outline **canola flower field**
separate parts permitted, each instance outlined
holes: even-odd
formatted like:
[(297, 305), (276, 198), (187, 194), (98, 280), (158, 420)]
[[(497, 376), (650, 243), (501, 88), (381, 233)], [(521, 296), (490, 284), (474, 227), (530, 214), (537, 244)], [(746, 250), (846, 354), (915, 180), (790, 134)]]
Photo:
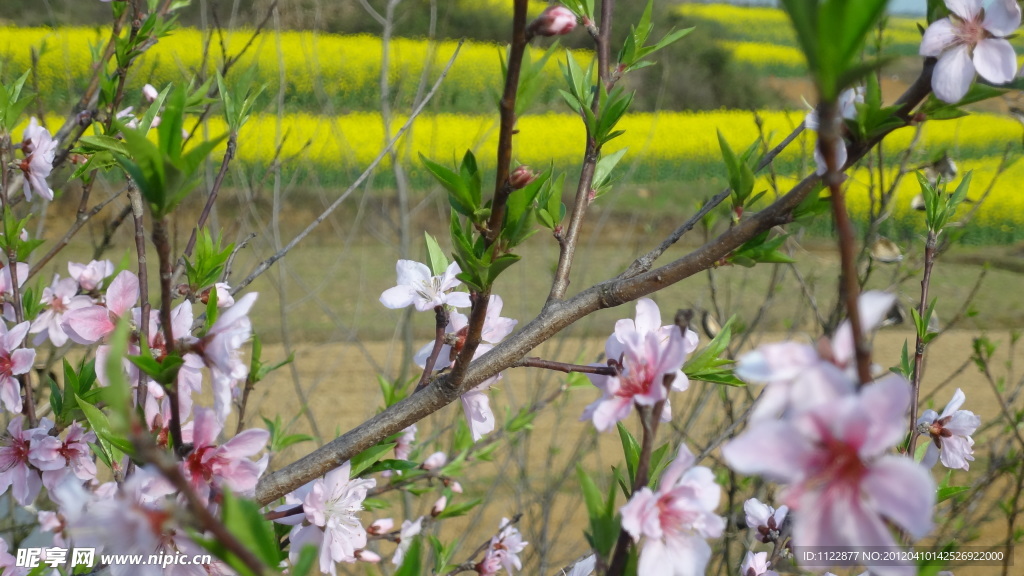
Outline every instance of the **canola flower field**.
[[(719, 191), (726, 183), (716, 131), (721, 130), (734, 149), (742, 150), (759, 137), (753, 114), (742, 110), (693, 113), (676, 112), (627, 115), (619, 126), (627, 132), (605, 146), (606, 155), (627, 148), (620, 170), (627, 175), (619, 190), (655, 185), (673, 192), (625, 206), (652, 214), (672, 212)], [(255, 169), (264, 169), (276, 160), (282, 161), (286, 171), (314, 174), (317, 185), (342, 189), (374, 159), (383, 147), (384, 133), (379, 113), (356, 113), (326, 117), (307, 114), (255, 115), (239, 133), (237, 162)], [(920, 166), (945, 153), (955, 160), (962, 176), (968, 169), (975, 172), (970, 198), (977, 199), (995, 177), (1005, 145), (1022, 138), (1021, 124), (1003, 116), (978, 114), (967, 118), (926, 123), (910, 167)], [(496, 115), (429, 114), (420, 116), (398, 146), (399, 155), (418, 189), (434, 185), (418, 159), (420, 153), (439, 162), (454, 166), (466, 150), (473, 150), (484, 170), (493, 169), (498, 132)], [(585, 132), (578, 117), (570, 114), (551, 113), (524, 116), (519, 120), (515, 161), (541, 169), (550, 165), (572, 173), (582, 157)], [(1024, 162), (1013, 163), (998, 179), (976, 218), (972, 238), (978, 242), (1008, 242), (1024, 239), (1024, 227), (1016, 225), (1024, 212), (1024, 197), (1019, 192), (1019, 182), (1024, 181)], [(807, 131), (776, 159), (777, 183), (782, 193), (814, 168), (810, 156), (815, 134)], [(913, 228), (920, 218), (911, 208), (911, 200), (921, 191), (912, 173), (901, 180), (893, 216), (895, 225)], [(758, 113), (771, 146), (776, 144), (803, 120), (803, 112), (766, 111)], [(866, 167), (851, 172), (849, 199), (854, 214), (865, 214), (869, 205), (868, 186), (872, 176)], [(887, 157), (895, 164), (886, 167), (885, 181), (893, 181), (899, 154), (912, 143), (914, 128), (899, 129), (886, 140)], [(221, 119), (211, 118), (203, 129), (212, 136), (227, 130)], [(771, 188), (766, 175), (761, 175), (757, 190)], [(377, 170), (385, 183), (390, 176), (386, 164)], [(394, 117), (392, 130), (397, 131), (407, 118)], [(51, 128), (60, 125), (60, 116), (47, 118)]]
[[(254, 68), (254, 85), (266, 85), (267, 95), (276, 95), (282, 86), (290, 108), (322, 110), (337, 113), (380, 108), (381, 38), (368, 35), (345, 36), (307, 32), (263, 32), (230, 71), (228, 80)], [(101, 50), (108, 38), (101, 30), (85, 28), (32, 28), (0, 27), (0, 68), (7, 77), (32, 68), (32, 48), (39, 54), (33, 85), (48, 106), (57, 107), (74, 94), (80, 94), (89, 81), (94, 52)], [(129, 74), (126, 89), (138, 91), (146, 82), (158, 86), (189, 80), (204, 66), (211, 75), (220, 59), (220, 38), (206, 38), (200, 30), (180, 28), (148, 50)], [(477, 111), (495, 104), (502, 84), (499, 60), (505, 49), (495, 44), (466, 42), (432, 105), (446, 111)], [(391, 41), (389, 75), (396, 107), (409, 107), (417, 93), (423, 75), (431, 85), (455, 51), (457, 43), (396, 38)], [(546, 104), (560, 99), (556, 91), (563, 79), (555, 58), (550, 59), (540, 77), (538, 101)], [(224, 44), (229, 57), (240, 52), (254, 32), (242, 29), (225, 32)], [(210, 61), (204, 62), (202, 47), (210, 42)], [(531, 57), (540, 58), (544, 51), (532, 48)]]

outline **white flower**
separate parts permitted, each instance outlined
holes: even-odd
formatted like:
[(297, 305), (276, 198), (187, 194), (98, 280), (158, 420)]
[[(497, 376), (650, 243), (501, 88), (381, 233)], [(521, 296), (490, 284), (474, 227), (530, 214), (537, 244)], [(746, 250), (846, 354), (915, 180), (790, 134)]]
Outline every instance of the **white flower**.
[(417, 536), (422, 530), (423, 517), (421, 516), (414, 522), (407, 520), (403, 521), (398, 542), (398, 546), (392, 559), (392, 563), (397, 566), (401, 565), (405, 555), (412, 543), (415, 536)]
[(969, 470), (969, 462), (974, 460), (972, 447), (974, 442), (970, 435), (980, 426), (980, 418), (972, 412), (960, 409), (966, 399), (964, 393), (958, 387), (953, 397), (944, 409), (941, 415), (930, 409), (925, 411), (917, 422), (919, 432), (930, 436), (931, 441), (923, 460), (922, 464), (930, 469), (939, 459), (947, 468)]
[(932, 23), (925, 32), (920, 48), (920, 55), (939, 58), (932, 75), (932, 89), (939, 99), (952, 103), (960, 101), (968, 91), (977, 73), (993, 84), (1003, 84), (1012, 80), (1017, 69), (1016, 56), (1012, 46), (1006, 37), (1012, 35), (1021, 24), (1021, 9), (1015, 0), (994, 0), (983, 9), (984, 0), (944, 0), (952, 15)]
[(58, 142), (54, 140), (46, 129), (38, 125), (36, 120), (33, 116), (23, 135), (23, 150), (25, 157), (19, 166), (24, 173), (23, 190), (27, 200), (32, 201), (33, 191), (48, 200), (53, 200), (53, 191), (46, 182), (46, 178), (50, 175)]
[(432, 276), (429, 268), (424, 264), (409, 260), (398, 260), (396, 267), (398, 285), (381, 293), (380, 302), (385, 306), (392, 309), (401, 309), (413, 304), (418, 311), (427, 311), (446, 304), (453, 307), (470, 307), (471, 303), (468, 293), (458, 292), (450, 292), (461, 282), (455, 277), (462, 271), (456, 262), (451, 263), (442, 276)]

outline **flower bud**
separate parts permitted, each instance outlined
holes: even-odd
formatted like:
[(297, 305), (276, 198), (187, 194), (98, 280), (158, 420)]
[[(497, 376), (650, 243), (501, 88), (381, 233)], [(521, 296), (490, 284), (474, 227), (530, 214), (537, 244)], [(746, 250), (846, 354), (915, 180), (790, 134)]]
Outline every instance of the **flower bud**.
[(441, 467), (445, 465), (447, 461), (447, 455), (443, 452), (435, 452), (428, 457), (422, 464), (421, 468), (425, 470), (433, 470)]
[(513, 190), (522, 189), (536, 179), (537, 175), (526, 165), (520, 165), (509, 175), (509, 183)]
[(374, 521), (367, 529), (367, 533), (376, 535), (390, 532), (394, 527), (394, 521), (390, 518), (385, 518)]
[(447, 496), (442, 495), (434, 504), (431, 510), (431, 516), (436, 517), (442, 513), (445, 509), (447, 505)]
[(155, 101), (159, 94), (155, 87), (150, 84), (146, 84), (142, 90), (143, 95), (147, 101), (151, 103)]
[(458, 481), (452, 481), (450, 485), (450, 489), (455, 493), (461, 494), (463, 493), (463, 489), (461, 485)]
[(535, 35), (548, 36), (564, 35), (572, 31), (575, 27), (577, 23), (576, 15), (566, 7), (560, 6), (552, 6), (547, 9), (531, 23), (530, 29)]
[(381, 561), (381, 557), (377, 554), (371, 551), (363, 549), (364, 550), (356, 550), (354, 554), (355, 558), (360, 561), (371, 563), (378, 563)]

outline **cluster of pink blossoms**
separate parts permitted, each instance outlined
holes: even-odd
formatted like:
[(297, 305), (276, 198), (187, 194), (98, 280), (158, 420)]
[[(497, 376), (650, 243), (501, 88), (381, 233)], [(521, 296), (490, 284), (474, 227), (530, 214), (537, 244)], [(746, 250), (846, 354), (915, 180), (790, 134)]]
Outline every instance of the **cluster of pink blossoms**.
[[(791, 342), (763, 346), (740, 358), (736, 373), (747, 381), (767, 384), (752, 413), (748, 430), (722, 448), (726, 463), (739, 473), (759, 475), (786, 485), (782, 498), (793, 517), (792, 541), (795, 546), (897, 546), (888, 524), (896, 525), (914, 538), (922, 538), (931, 528), (936, 486), (927, 469), (909, 458), (888, 453), (907, 435), (906, 416), (912, 399), (909, 382), (892, 373), (859, 387), (855, 384), (853, 331), (847, 321), (840, 327), (832, 341), (822, 341), (817, 347)], [(866, 292), (860, 299), (860, 314), (866, 330), (874, 329), (894, 303), (894, 296), (879, 292)], [(780, 526), (782, 518), (751, 505), (747, 523), (756, 522), (763, 537), (774, 536), (769, 522)], [(877, 568), (879, 574), (906, 572), (902, 567)]]
[[(98, 553), (127, 554), (186, 553), (200, 555), (203, 551), (177, 523), (175, 509), (182, 506), (181, 496), (156, 472), (137, 468), (120, 483), (98, 483), (95, 457), (89, 445), (97, 443), (97, 435), (76, 421), (60, 426), (44, 417), (36, 427), (26, 429), (26, 418), (15, 415), (0, 442), (0, 495), (10, 489), (15, 502), (23, 506), (33, 506), (44, 487), (57, 509), (37, 512), (42, 531), (53, 533), (54, 545), (62, 547), (95, 547)], [(270, 439), (267, 430), (249, 429), (224, 442), (217, 441), (231, 407), (232, 392), (247, 377), (248, 365), (241, 360), (240, 347), (252, 335), (248, 314), (257, 296), (251, 293), (234, 302), (230, 297), (217, 300), (222, 307), (216, 321), (200, 339), (191, 334), (194, 319), (191, 302), (185, 301), (175, 307), (171, 314), (174, 345), (185, 361), (178, 374), (179, 405), (183, 439), (189, 448), (179, 468), (198, 496), (216, 510), (222, 490), (253, 497), (258, 479), (267, 467), (269, 454), (253, 461)], [(140, 289), (138, 277), (129, 270), (114, 274), (114, 264), (107, 260), (68, 264), (68, 278), (55, 277), (41, 295), (41, 312), (33, 319), (8, 327), (14, 320), (14, 308), (5, 304), (4, 322), (0, 322), (0, 397), (6, 409), (17, 414), (24, 408), (18, 376), (32, 369), (37, 351), (23, 347), (27, 334), (33, 334), (36, 347), (48, 342), (61, 350), (72, 344), (96, 346), (96, 379), (102, 387), (110, 383), (106, 360), (111, 349), (108, 341), (121, 319), (128, 321), (133, 331), (128, 354), (139, 354), (138, 330), (146, 323), (149, 350), (157, 360), (170, 352), (156, 309), (144, 320), (138, 304)], [(171, 417), (168, 392), (125, 361), (123, 367), (133, 387), (141, 382), (148, 390), (144, 411), (147, 423), (160, 442), (165, 444)], [(210, 566), (176, 567), (165, 570), (161, 567), (113, 566), (113, 574), (230, 574), (228, 567), (216, 563)], [(212, 377), (215, 401), (214, 409), (192, 407), (192, 394), (202, 390), (205, 369)], [(9, 267), (0, 274), (0, 291), (10, 295), (13, 286)], [(129, 470), (128, 459), (111, 463), (117, 476)], [(28, 266), (16, 263), (19, 285), (28, 277)]]

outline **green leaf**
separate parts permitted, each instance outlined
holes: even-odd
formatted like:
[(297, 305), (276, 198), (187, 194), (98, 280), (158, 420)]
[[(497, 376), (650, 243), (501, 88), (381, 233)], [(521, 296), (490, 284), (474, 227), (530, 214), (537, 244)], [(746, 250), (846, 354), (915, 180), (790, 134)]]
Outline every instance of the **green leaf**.
[(621, 422), (617, 422), (616, 424), (624, 454), (631, 488), (634, 490), (638, 488), (634, 485), (636, 472), (638, 466), (641, 448), (634, 436), (629, 432)]
[(113, 430), (107, 417), (99, 409), (78, 397), (78, 405), (85, 415), (89, 423), (91, 429), (96, 433), (97, 437), (105, 441), (119, 449), (120, 451), (130, 455), (134, 453), (134, 449), (132, 445), (123, 435), (119, 434)]
[(449, 263), (443, 251), (440, 247), (435, 238), (428, 233), (424, 232), (426, 246), (427, 250), (428, 260), (433, 275), (440, 276), (444, 274), (448, 267)]
[[(971, 490), (971, 486), (948, 486), (946, 487), (942, 487), (937, 490), (936, 497), (936, 503), (940, 503), (957, 495)], [(926, 442), (924, 446), (928, 446)]]
[(449, 202), (455, 211), (466, 216), (471, 216), (478, 206), (473, 202), (473, 198), (468, 186), (458, 174), (451, 170), (430, 160), (421, 153), (420, 158), (424, 165), (438, 181), (449, 193)]
[(382, 443), (367, 449), (352, 458), (351, 463), (350, 478), (356, 478), (364, 471), (376, 462), (387, 452), (393, 449), (396, 443)]

